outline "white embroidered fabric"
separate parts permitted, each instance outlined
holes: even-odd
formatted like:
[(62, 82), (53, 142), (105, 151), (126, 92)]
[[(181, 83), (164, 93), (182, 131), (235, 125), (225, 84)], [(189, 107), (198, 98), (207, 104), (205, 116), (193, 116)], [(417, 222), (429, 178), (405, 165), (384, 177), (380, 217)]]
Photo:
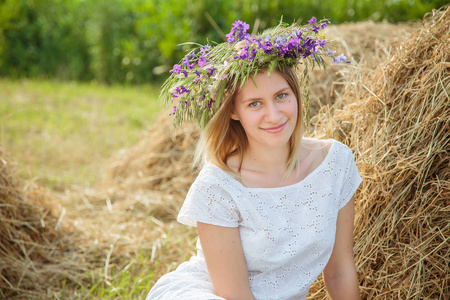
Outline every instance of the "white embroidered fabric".
[[(332, 253), (336, 231), (336, 224), (338, 212), (351, 198), (362, 181), (350, 149), (339, 141), (333, 141), (328, 154), (319, 166), (300, 182), (288, 186), (275, 188), (248, 188), (222, 170), (210, 164), (205, 165), (190, 189), (177, 220), (185, 225), (196, 226), (196, 221), (227, 227), (239, 227), (240, 236), (247, 265), (251, 289), (256, 299), (305, 299), (312, 284), (325, 267)], [(200, 243), (197, 242), (198, 253), (191, 260), (180, 265), (176, 270), (161, 277), (149, 293), (146, 299), (224, 299), (215, 295), (209, 278)]]

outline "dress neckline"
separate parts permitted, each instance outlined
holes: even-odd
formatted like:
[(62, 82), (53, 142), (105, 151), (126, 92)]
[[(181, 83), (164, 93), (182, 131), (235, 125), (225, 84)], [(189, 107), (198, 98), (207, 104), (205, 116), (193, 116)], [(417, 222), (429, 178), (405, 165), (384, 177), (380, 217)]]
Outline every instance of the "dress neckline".
[(267, 188), (265, 187), (248, 187), (244, 185), (227, 172), (216, 166), (210, 163), (206, 163), (213, 168), (218, 170), (232, 181), (236, 183), (240, 188), (251, 191), (258, 191), (256, 190), (265, 191), (274, 190), (287, 189), (298, 186), (298, 185), (307, 183), (312, 178), (316, 176), (319, 171), (325, 167), (326, 163), (330, 160), (332, 155), (333, 155), (335, 146), (338, 142), (334, 139), (327, 154), (320, 164), (311, 172), (305, 177), (301, 180), (292, 184), (284, 186)]

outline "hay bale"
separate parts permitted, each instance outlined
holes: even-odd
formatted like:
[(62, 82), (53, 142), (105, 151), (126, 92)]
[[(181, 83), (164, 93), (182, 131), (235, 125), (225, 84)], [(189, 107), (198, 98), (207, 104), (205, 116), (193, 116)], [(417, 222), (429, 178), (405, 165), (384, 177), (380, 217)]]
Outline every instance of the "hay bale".
[(10, 164), (0, 148), (0, 278), (0, 298), (40, 298), (46, 293), (60, 290), (61, 279), (66, 278), (68, 284), (78, 281), (83, 270), (82, 264), (67, 257), (73, 246), (69, 240), (71, 234), (61, 224), (64, 215), (62, 210), (57, 216), (55, 210), (49, 203), (54, 200), (50, 192), (31, 182), (24, 182), (15, 176)]
[[(105, 174), (102, 185), (114, 199), (123, 199), (134, 193), (139, 193), (141, 198), (145, 198), (146, 203), (151, 207), (151, 212), (161, 218), (167, 217), (172, 218), (176, 215), (188, 189), (192, 183), (198, 170), (192, 169), (192, 162), (196, 143), (198, 139), (199, 133), (194, 123), (185, 123), (182, 128), (174, 129), (172, 123), (172, 118), (167, 113), (158, 119), (153, 127), (146, 131), (142, 140), (135, 146), (121, 151), (111, 158), (109, 166)], [(143, 195), (142, 191), (147, 191)]]
[[(447, 299), (450, 294), (450, 79), (450, 5), (425, 16), (422, 28), (406, 37), (374, 72), (366, 72), (358, 81), (348, 85), (339, 105), (346, 108), (332, 113), (326, 110), (316, 118), (317, 131), (322, 132), (322, 136), (335, 137), (351, 147), (357, 158), (357, 164), (364, 180), (357, 197), (359, 201), (355, 221), (355, 256), (364, 299)], [(320, 279), (311, 289), (311, 299), (327, 299), (323, 283)]]
[(315, 116), (324, 105), (331, 105), (337, 100), (337, 95), (342, 94), (347, 81), (348, 73), (357, 71), (362, 67), (372, 69), (383, 61), (391, 50), (391, 45), (399, 38), (414, 30), (418, 25), (413, 23), (397, 24), (391, 24), (386, 22), (376, 23), (372, 21), (366, 21), (355, 23), (345, 23), (337, 25), (331, 25), (326, 28), (326, 35), (332, 38), (334, 43), (341, 46), (337, 49), (337, 53), (344, 53), (351, 60), (351, 65), (341, 66), (343, 65), (328, 64), (326, 71), (320, 70), (315, 70), (311, 73), (310, 86), (310, 115)]

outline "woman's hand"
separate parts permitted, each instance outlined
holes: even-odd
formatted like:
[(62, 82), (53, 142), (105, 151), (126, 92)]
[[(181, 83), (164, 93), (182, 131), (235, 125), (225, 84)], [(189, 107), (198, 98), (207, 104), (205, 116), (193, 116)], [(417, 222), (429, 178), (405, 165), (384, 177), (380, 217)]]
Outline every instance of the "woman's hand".
[(331, 299), (346, 299), (344, 300), (360, 299), (358, 280), (354, 261), (353, 244), (354, 210), (354, 197), (339, 211), (337, 222), (337, 227), (335, 243), (331, 257), (323, 272), (324, 281), (329, 295)]
[(197, 222), (197, 226), (198, 234), (202, 248), (208, 270), (214, 289), (215, 294), (228, 300), (241, 299), (255, 299), (250, 289), (247, 266), (243, 252), (238, 228), (223, 227), (199, 222)]

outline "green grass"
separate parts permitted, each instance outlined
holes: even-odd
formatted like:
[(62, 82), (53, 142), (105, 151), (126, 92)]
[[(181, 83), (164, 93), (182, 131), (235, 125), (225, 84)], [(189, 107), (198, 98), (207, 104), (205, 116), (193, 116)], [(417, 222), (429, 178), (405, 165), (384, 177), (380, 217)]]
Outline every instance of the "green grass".
[(92, 277), (93, 285), (89, 287), (89, 290), (80, 289), (73, 295), (75, 298), (86, 299), (144, 299), (150, 290), (150, 286), (151, 280), (154, 274), (148, 267), (150, 263), (138, 260), (135, 259), (128, 264), (122, 271), (114, 271), (110, 274), (111, 278), (107, 280), (97, 274)]
[(110, 270), (108, 278), (106, 280), (102, 268), (90, 270), (88, 276), (90, 279), (85, 283), (85, 287), (80, 287), (76, 289), (66, 286), (66, 279), (62, 279), (59, 285), (60, 287), (59, 292), (50, 291), (41, 295), (41, 299), (122, 299), (144, 299), (150, 291), (152, 279), (155, 275), (155, 268), (160, 263), (158, 262), (151, 264), (145, 254), (140, 254), (141, 258), (137, 257), (133, 258), (126, 262), (120, 262), (119, 265), (124, 266), (121, 270), (114, 267)]
[(48, 81), (30, 80), (13, 81), (0, 78), (0, 143), (12, 161), (16, 162), (21, 175), (27, 178), (33, 178), (45, 186), (57, 191), (73, 186), (91, 186), (97, 183), (109, 157), (121, 148), (129, 147), (139, 141), (144, 130), (152, 124), (157, 114), (162, 108), (157, 101), (160, 85), (130, 86), (105, 86), (92, 83), (64, 83)]

